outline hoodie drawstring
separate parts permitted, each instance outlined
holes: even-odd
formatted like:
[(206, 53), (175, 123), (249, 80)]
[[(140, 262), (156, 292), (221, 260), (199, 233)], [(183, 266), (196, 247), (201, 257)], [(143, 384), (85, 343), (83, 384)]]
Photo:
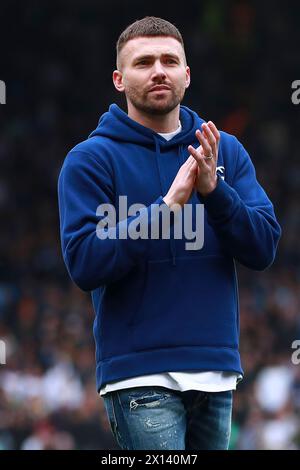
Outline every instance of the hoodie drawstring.
[[(161, 158), (160, 147), (158, 139), (154, 136), (155, 146), (155, 153), (157, 166), (159, 177), (162, 196), (164, 196), (167, 192), (169, 188), (168, 188), (166, 183), (164, 179), (161, 162)], [(172, 262), (173, 266), (176, 266), (176, 248), (175, 241), (171, 236), (171, 232), (170, 234), (170, 249), (172, 258)]]
[(164, 196), (165, 192), (165, 185), (163, 181), (163, 176), (161, 170), (160, 156), (161, 156), (160, 152), (160, 148), (158, 140), (154, 135), (155, 146), (155, 150), (156, 162), (159, 176), (161, 191), (162, 196)]
[(180, 145), (179, 148), (179, 158), (180, 166), (185, 162), (184, 147), (184, 145)]

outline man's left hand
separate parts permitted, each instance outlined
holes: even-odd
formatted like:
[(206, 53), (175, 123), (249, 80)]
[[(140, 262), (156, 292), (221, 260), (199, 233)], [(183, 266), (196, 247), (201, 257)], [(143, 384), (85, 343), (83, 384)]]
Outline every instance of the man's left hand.
[(191, 155), (194, 157), (198, 164), (198, 172), (195, 181), (195, 189), (204, 197), (214, 190), (217, 184), (217, 177), (216, 172), (218, 156), (218, 151), (220, 138), (220, 134), (213, 122), (209, 121), (208, 123), (202, 123), (202, 132), (198, 129), (195, 134), (201, 145), (196, 149), (191, 145), (189, 145), (188, 149)]

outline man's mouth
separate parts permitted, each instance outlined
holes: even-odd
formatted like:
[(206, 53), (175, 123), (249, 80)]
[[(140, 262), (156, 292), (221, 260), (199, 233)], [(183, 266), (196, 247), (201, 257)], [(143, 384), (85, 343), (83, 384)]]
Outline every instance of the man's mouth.
[(163, 91), (170, 90), (170, 87), (169, 87), (165, 85), (157, 85), (153, 87), (149, 90), (149, 92), (158, 91)]

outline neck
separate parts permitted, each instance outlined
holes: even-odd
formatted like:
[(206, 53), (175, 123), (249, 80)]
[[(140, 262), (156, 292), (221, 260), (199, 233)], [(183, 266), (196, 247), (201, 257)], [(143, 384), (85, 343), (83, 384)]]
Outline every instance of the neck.
[(180, 107), (179, 105), (167, 114), (163, 115), (151, 115), (139, 110), (134, 107), (128, 102), (128, 116), (132, 119), (145, 127), (149, 128), (158, 133), (168, 133), (177, 130), (179, 121), (179, 113)]

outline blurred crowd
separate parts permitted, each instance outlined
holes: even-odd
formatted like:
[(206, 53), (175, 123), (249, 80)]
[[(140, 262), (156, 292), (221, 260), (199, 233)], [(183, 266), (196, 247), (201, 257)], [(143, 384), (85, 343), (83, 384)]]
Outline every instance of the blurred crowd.
[(273, 202), (283, 233), (275, 263), (268, 271), (258, 273), (239, 266), (241, 353), (245, 376), (235, 393), (230, 449), (300, 449), (300, 365), (292, 345), (295, 340), (300, 340), (300, 245), (297, 238), (300, 225), (300, 170), (298, 151), (300, 144), (300, 106), (292, 105), (291, 84), (297, 77), (300, 5), (293, 2), (285, 9), (275, 2), (208, 0), (201, 2), (191, 1), (186, 9), (168, 8), (168, 2), (158, 8), (143, 6), (134, 1), (126, 9), (122, 2), (113, 2), (120, 13), (114, 16), (109, 2), (73, 2), (71, 12), (67, 1), (42, 4), (30, 0), (17, 7), (14, 0), (2, 6), (1, 40), (10, 45), (1, 58), (0, 78), (6, 82), (7, 92), (6, 105), (0, 107), (0, 212), (2, 223), (0, 238), (0, 339), (6, 344), (6, 364), (0, 365), (0, 449), (117, 449), (110, 430), (102, 399), (97, 396), (95, 386), (95, 354), (92, 327), (94, 315), (89, 294), (81, 292), (69, 279), (60, 252), (57, 198), (57, 177), (65, 155), (72, 146), (86, 138), (110, 103), (117, 102), (125, 111), (124, 102), (114, 90), (111, 79), (115, 58), (115, 43), (120, 32), (131, 22), (146, 15), (161, 16), (173, 22), (182, 32), (193, 80), (183, 103), (198, 112), (201, 117), (213, 120), (220, 128), (237, 136), (248, 150), (256, 167), (258, 178)]

